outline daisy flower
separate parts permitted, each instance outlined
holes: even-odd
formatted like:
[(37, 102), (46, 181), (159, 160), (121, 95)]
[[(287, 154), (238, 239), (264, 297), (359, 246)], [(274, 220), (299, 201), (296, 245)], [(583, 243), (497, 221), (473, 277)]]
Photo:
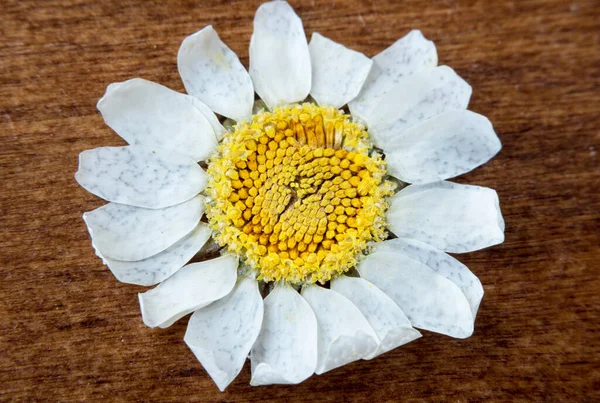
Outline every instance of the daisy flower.
[[(465, 253), (503, 242), (504, 225), (495, 190), (445, 181), (471, 170), (491, 159), (502, 147), (488, 119), (467, 109), (472, 88), (448, 66), (437, 66), (436, 47), (416, 29), (371, 59), (315, 32), (307, 43), (301, 20), (286, 1), (271, 1), (258, 7), (249, 49), (249, 72), (210, 25), (183, 40), (176, 62), (188, 95), (139, 78), (109, 85), (98, 107), (106, 123), (130, 145), (121, 147), (103, 147), (81, 152), (76, 180), (88, 191), (110, 202), (83, 215), (96, 252), (120, 282), (156, 287), (138, 295), (144, 323), (150, 327), (167, 327), (192, 312), (184, 339), (221, 391), (240, 373), (246, 359), (251, 357), (251, 385), (292, 384), (360, 359), (370, 359), (420, 337), (418, 328), (458, 338), (470, 337), (483, 290), (475, 274), (446, 252)], [(188, 264), (211, 238), (221, 254), (216, 258)]]

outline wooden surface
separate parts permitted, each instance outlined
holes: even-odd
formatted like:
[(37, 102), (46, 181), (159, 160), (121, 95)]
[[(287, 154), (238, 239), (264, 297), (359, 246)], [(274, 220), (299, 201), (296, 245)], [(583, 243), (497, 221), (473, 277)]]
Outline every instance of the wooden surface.
[(460, 340), (426, 332), (421, 339), (376, 359), (354, 363), (295, 386), (249, 387), (249, 363), (225, 393), (220, 393), (183, 342), (187, 319), (165, 330), (149, 329), (142, 324), (136, 294), (143, 288), (118, 283), (94, 254), (81, 214), (104, 203), (78, 186), (73, 178), (79, 151), (100, 146), (125, 144), (103, 122), (94, 105), (110, 83), (140, 76), (183, 91), (176, 65), (177, 50), (184, 37), (211, 23), (247, 66), (252, 20), (258, 1), (187, 1), (183, 2), (113, 1), (2, 1), (0, 29), (0, 401), (282, 401), (482, 401), (600, 401), (600, 284), (599, 271), (600, 219), (598, 150), (600, 143), (600, 1), (383, 1), (369, 0), (292, 2), (308, 33), (315, 31), (372, 56), (415, 27), (437, 44), (440, 62), (451, 66), (474, 87), (470, 109), (490, 117), (503, 143), (503, 151), (489, 164), (456, 180), (497, 188), (506, 222), (506, 243), (488, 250), (458, 256), (482, 281), (485, 292), (472, 338)]

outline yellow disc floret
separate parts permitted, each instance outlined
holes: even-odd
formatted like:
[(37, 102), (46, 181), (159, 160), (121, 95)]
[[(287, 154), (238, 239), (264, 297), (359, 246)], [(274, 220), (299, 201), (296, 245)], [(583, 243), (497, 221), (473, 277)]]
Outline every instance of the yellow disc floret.
[(385, 165), (379, 154), (373, 151), (367, 133), (361, 125), (351, 122), (348, 115), (332, 107), (326, 108), (307, 103), (259, 113), (252, 117), (252, 121), (238, 124), (233, 133), (228, 133), (209, 163), (209, 176), (207, 215), (217, 242), (246, 259), (246, 263), (257, 271), (258, 278), (267, 281), (283, 280), (295, 284), (327, 281), (337, 275), (345, 272), (355, 265), (370, 241), (381, 241), (386, 237), (384, 214), (387, 205), (384, 198), (392, 193), (395, 185), (385, 180)]

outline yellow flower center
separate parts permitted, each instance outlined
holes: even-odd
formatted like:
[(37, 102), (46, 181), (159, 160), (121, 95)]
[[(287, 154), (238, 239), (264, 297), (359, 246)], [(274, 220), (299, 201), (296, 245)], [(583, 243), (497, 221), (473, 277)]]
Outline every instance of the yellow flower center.
[(267, 281), (283, 280), (296, 284), (319, 281), (324, 282), (354, 266), (365, 250), (369, 241), (380, 241), (386, 237), (384, 215), (387, 206), (384, 197), (392, 194), (395, 185), (385, 180), (385, 165), (379, 154), (373, 151), (367, 133), (361, 125), (351, 122), (348, 115), (331, 107), (320, 107), (309, 103), (279, 108), (272, 112), (262, 112), (252, 116), (252, 121), (238, 124), (233, 133), (228, 133), (209, 163), (209, 176), (207, 215), (218, 243), (245, 258), (245, 262), (258, 272), (258, 278)]

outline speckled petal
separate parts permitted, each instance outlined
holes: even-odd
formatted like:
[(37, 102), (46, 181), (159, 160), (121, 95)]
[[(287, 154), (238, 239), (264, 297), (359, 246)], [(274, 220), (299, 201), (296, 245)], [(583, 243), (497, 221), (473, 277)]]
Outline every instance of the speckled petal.
[(114, 203), (110, 203), (92, 211), (84, 213), (83, 217), (95, 247), (102, 256), (118, 260), (131, 261), (138, 261), (160, 253), (192, 231), (197, 226), (204, 211), (204, 200), (202, 196), (197, 196), (183, 203), (163, 209), (148, 209)]
[(314, 314), (307, 302), (290, 286), (283, 284), (277, 284), (274, 289), (264, 300), (264, 315), (262, 329), (251, 351), (251, 366), (252, 376), (250, 384), (254, 386), (274, 384), (297, 384), (311, 376), (315, 371), (317, 363), (317, 322)]
[(385, 292), (402, 310), (407, 316), (414, 327), (448, 335), (457, 338), (467, 338), (473, 333), (474, 319), (467, 299), (456, 285), (445, 277), (435, 272), (425, 265), (402, 254), (387, 251), (375, 252), (370, 254), (360, 262), (357, 268), (361, 276)]
[(385, 147), (386, 161), (389, 173), (408, 183), (427, 183), (452, 178), (470, 171), (488, 161), (501, 150), (501, 144), (490, 122), (486, 117), (467, 110), (456, 110), (443, 113), (406, 130), (391, 140)]
[(286, 1), (270, 1), (262, 4), (256, 11), (254, 22), (254, 31), (251, 38), (249, 51), (250, 61), (250, 66), (249, 70), (256, 92), (267, 105), (271, 108), (304, 100), (308, 96), (311, 86), (311, 66), (309, 50), (301, 20)]
[(196, 161), (207, 159), (217, 147), (217, 139), (211, 125), (198, 108), (194, 106), (189, 95), (178, 93), (163, 86), (140, 78), (136, 78), (120, 83), (116, 83), (109, 85), (103, 98), (99, 100), (97, 107), (102, 114), (107, 125), (130, 144), (171, 149), (188, 155)]
[(247, 120), (251, 115), (254, 98), (254, 89), (249, 75), (235, 53), (220, 39), (216, 31), (210, 25), (188, 37), (182, 42), (178, 55), (178, 68), (187, 92), (191, 95), (198, 98), (217, 113), (237, 121)]
[(484, 291), (480, 281), (467, 267), (457, 260), (449, 255), (423, 242), (407, 238), (398, 238), (378, 243), (377, 243), (374, 250), (382, 252), (386, 251), (400, 253), (405, 255), (426, 265), (432, 270), (441, 275), (447, 278), (459, 287), (469, 302), (473, 316), (476, 316)]
[(394, 301), (382, 291), (366, 280), (342, 275), (331, 281), (331, 289), (341, 294), (347, 298), (357, 307), (367, 320), (375, 332), (378, 338), (378, 348), (370, 355), (364, 358), (370, 359), (421, 337), (421, 333), (414, 329), (406, 316)]
[(210, 305), (195, 312), (190, 318), (184, 340), (222, 392), (235, 379), (240, 372), (251, 348), (260, 332), (263, 316), (263, 301), (258, 289), (258, 284), (256, 280), (248, 278), (242, 278), (230, 294)]
[(187, 265), (156, 287), (144, 293), (138, 294), (143, 321), (148, 326), (165, 328), (170, 326), (184, 316), (222, 298), (230, 292), (235, 285), (237, 277), (238, 257), (231, 255), (225, 255), (215, 259)]
[(366, 121), (368, 117), (382, 99), (395, 85), (399, 83), (401, 78), (417, 73), (423, 70), (434, 68), (437, 64), (438, 60), (436, 49), (433, 42), (426, 39), (419, 30), (413, 30), (373, 58), (373, 66), (365, 83), (359, 95), (348, 104), (352, 115)]
[(407, 129), (424, 121), (449, 110), (463, 110), (467, 108), (472, 91), (471, 86), (462, 79), (449, 66), (440, 66), (435, 68), (404, 78), (383, 97), (378, 105), (366, 119), (369, 128), (369, 132), (379, 147), (385, 148), (389, 141)]
[(340, 108), (358, 95), (369, 72), (373, 62), (361, 53), (347, 48), (315, 32), (312, 35), (309, 47), (312, 69), (312, 77), (311, 96), (322, 106), (332, 106), (336, 108)]
[(390, 207), (386, 215), (390, 230), (397, 236), (420, 240), (444, 251), (457, 253), (470, 252), (504, 242), (504, 222), (501, 214), (497, 193), (492, 189), (476, 186), (456, 184), (451, 182), (436, 182), (423, 185), (411, 185), (405, 188), (390, 199)]
[(163, 281), (179, 270), (182, 267), (198, 252), (210, 237), (212, 232), (209, 226), (201, 222), (195, 229), (174, 244), (163, 251), (155, 255), (139, 261), (122, 261), (104, 257), (97, 251), (101, 258), (118, 280), (125, 283), (146, 286), (150, 286), (155, 285)]
[(171, 150), (152, 148), (141, 146), (125, 146), (123, 147), (104, 147), (83, 151), (79, 156), (79, 169), (75, 175), (77, 182), (88, 191), (108, 201), (141, 207), (155, 209), (168, 207), (181, 203), (192, 198), (205, 188), (209, 177), (198, 164), (190, 157)]
[(315, 285), (309, 285), (302, 288), (302, 295), (311, 307), (317, 319), (318, 327), (318, 360), (315, 374), (321, 374), (360, 359), (372, 356), (378, 348), (379, 340), (375, 332), (361, 312), (351, 301), (338, 292)]
[(198, 99), (190, 96), (189, 99), (194, 106), (198, 109), (207, 120), (211, 126), (216, 137), (218, 141), (221, 141), (223, 137), (226, 130), (221, 123), (213, 111), (204, 103)]

